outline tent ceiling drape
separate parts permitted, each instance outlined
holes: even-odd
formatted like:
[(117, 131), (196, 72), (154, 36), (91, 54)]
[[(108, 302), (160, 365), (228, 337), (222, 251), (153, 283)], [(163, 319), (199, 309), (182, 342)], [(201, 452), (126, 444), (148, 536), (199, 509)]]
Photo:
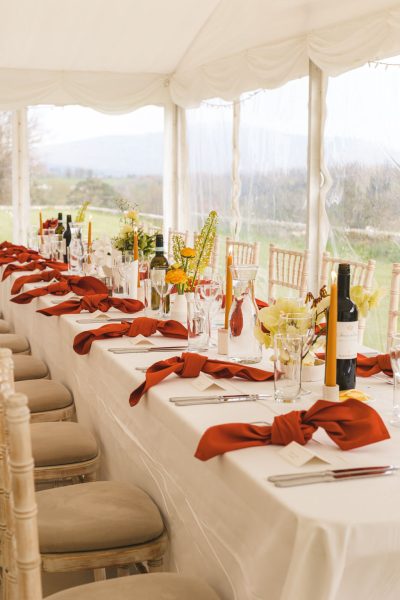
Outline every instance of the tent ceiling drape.
[(108, 0), (0, 0), (0, 108), (9, 109), (34, 104), (82, 104), (106, 111), (126, 111), (147, 104), (164, 104), (170, 100), (183, 107), (194, 106), (204, 99), (218, 96), (229, 100), (250, 89), (276, 87), (290, 80), (307, 74), (309, 57), (331, 76), (355, 67), (371, 59), (400, 54), (400, 3), (392, 0), (236, 0)]

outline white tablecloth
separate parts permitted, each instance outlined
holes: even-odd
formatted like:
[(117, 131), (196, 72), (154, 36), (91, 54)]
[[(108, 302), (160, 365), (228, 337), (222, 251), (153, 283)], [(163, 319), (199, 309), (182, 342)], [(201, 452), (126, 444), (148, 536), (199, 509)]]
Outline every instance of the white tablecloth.
[[(46, 296), (23, 306), (9, 302), (11, 284), (19, 275), (13, 275), (0, 285), (0, 298), (4, 317), (12, 322), (16, 331), (28, 337), (34, 354), (48, 363), (52, 377), (66, 384), (73, 392), (79, 420), (93, 431), (99, 442), (102, 454), (101, 477), (135, 483), (148, 491), (161, 509), (170, 537), (167, 567), (185, 574), (196, 574), (208, 581), (224, 600), (394, 600), (400, 598), (400, 476), (282, 489), (276, 488), (265, 479), (268, 475), (296, 470), (279, 455), (280, 447), (261, 447), (232, 452), (204, 463), (192, 457), (205, 428), (218, 423), (245, 421), (271, 421), (275, 414), (293, 409), (270, 401), (177, 408), (169, 402), (169, 396), (199, 394), (190, 381), (172, 376), (149, 392), (135, 408), (129, 407), (128, 396), (145, 376), (134, 367), (150, 365), (168, 354), (114, 355), (107, 351), (109, 347), (126, 345), (126, 340), (117, 339), (95, 342), (88, 356), (78, 356), (71, 347), (76, 333), (98, 326), (75, 323), (86, 314), (48, 317), (37, 314), (35, 309), (50, 305), (53, 297)], [(336, 448), (320, 431), (308, 446), (318, 448), (323, 441), (336, 466), (400, 463), (400, 430), (390, 428), (393, 439), (346, 453)], [(393, 388), (383, 381), (371, 378), (357, 383), (374, 398), (372, 405), (386, 417), (390, 411)], [(271, 391), (273, 385), (239, 382), (233, 384), (241, 390)], [(315, 394), (294, 408), (305, 408), (318, 398), (321, 385), (313, 384)], [(303, 469), (321, 469), (320, 464)], [(165, 339), (159, 343), (169, 344), (171, 340)]]

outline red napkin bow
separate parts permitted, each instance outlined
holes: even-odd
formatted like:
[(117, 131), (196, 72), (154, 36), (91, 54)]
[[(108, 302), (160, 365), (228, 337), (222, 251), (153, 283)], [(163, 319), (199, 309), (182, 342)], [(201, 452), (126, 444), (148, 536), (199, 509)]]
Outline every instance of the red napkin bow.
[(49, 282), (53, 279), (62, 280), (67, 276), (63, 276), (59, 271), (55, 270), (46, 270), (39, 273), (35, 273), (30, 275), (24, 275), (17, 278), (14, 282), (11, 289), (11, 294), (18, 294), (22, 288), (26, 283)]
[(129, 402), (131, 406), (136, 405), (142, 397), (150, 388), (159, 383), (172, 373), (184, 378), (193, 378), (198, 377), (201, 372), (211, 375), (215, 378), (227, 378), (238, 377), (250, 381), (255, 381), (260, 382), (269, 380), (273, 377), (273, 373), (256, 368), (218, 360), (209, 359), (205, 356), (193, 353), (182, 353), (181, 357), (177, 356), (169, 359), (157, 362), (148, 368), (146, 372), (146, 380), (135, 390), (131, 393)]
[(106, 312), (111, 308), (115, 308), (125, 313), (134, 313), (143, 309), (144, 307), (143, 303), (137, 300), (111, 297), (105, 294), (91, 294), (93, 295), (88, 295), (79, 300), (68, 300), (56, 306), (38, 310), (37, 312), (46, 316), (59, 316), (65, 314), (76, 314), (86, 310), (92, 313), (98, 310)]
[(59, 271), (64, 271), (68, 269), (68, 264), (62, 263), (55, 261), (46, 260), (44, 261), (34, 260), (28, 263), (20, 265), (13, 264), (9, 264), (4, 271), (2, 279), (4, 281), (12, 272), (19, 271), (32, 271), (37, 269), (41, 271), (47, 269), (45, 268), (55, 269)]
[(106, 285), (96, 278), (89, 276), (85, 277), (75, 276), (69, 276), (60, 281), (48, 285), (43, 287), (27, 291), (11, 299), (11, 301), (20, 304), (25, 304), (29, 303), (35, 298), (49, 294), (61, 296), (65, 295), (71, 291), (80, 296), (84, 296), (90, 294), (107, 294), (108, 292)]
[(148, 337), (159, 331), (163, 336), (181, 339), (187, 339), (187, 330), (182, 324), (177, 321), (173, 320), (162, 321), (146, 317), (139, 317), (131, 323), (112, 324), (108, 324), (96, 329), (82, 332), (75, 337), (73, 347), (76, 352), (81, 355), (87, 354), (90, 350), (92, 343), (97, 340), (126, 336), (131, 337), (135, 337), (140, 334), (146, 337)]
[(393, 373), (390, 359), (389, 354), (380, 354), (372, 357), (368, 357), (358, 353), (357, 358), (357, 368), (356, 366), (357, 375), (363, 377), (368, 377), (377, 374), (382, 371), (389, 376), (393, 376)]
[(17, 262), (22, 263), (29, 262), (33, 260), (37, 260), (43, 258), (37, 252), (33, 253), (29, 252), (18, 252), (12, 255), (11, 254), (1, 255), (0, 258), (0, 265), (8, 264), (13, 262)]
[(390, 436), (379, 414), (369, 406), (355, 399), (349, 399), (341, 403), (319, 400), (307, 411), (292, 411), (288, 414), (276, 416), (271, 426), (260, 426), (244, 423), (232, 423), (214, 426), (206, 430), (201, 438), (194, 457), (204, 461), (229, 451), (255, 446), (272, 445), (286, 445), (294, 441), (304, 446), (312, 437), (314, 433), (319, 427), (323, 428), (331, 439), (343, 450), (349, 450), (388, 439)]

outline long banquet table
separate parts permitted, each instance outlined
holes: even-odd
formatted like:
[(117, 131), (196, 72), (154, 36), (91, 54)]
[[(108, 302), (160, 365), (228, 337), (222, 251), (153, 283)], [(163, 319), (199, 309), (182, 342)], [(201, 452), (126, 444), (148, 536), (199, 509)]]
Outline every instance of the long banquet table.
[[(293, 406), (275, 404), (271, 401), (175, 408), (169, 401), (170, 396), (199, 394), (190, 381), (172, 376), (154, 388), (133, 409), (128, 404), (129, 393), (143, 381), (144, 374), (134, 368), (147, 366), (170, 355), (163, 353), (113, 355), (107, 348), (126, 345), (126, 340), (117, 339), (95, 342), (88, 356), (79, 356), (73, 351), (72, 342), (77, 333), (100, 325), (77, 324), (87, 314), (46, 317), (34, 312), (39, 308), (51, 305), (54, 297), (47, 296), (33, 300), (28, 306), (9, 302), (11, 285), (19, 273), (0, 283), (0, 308), (17, 332), (28, 337), (33, 353), (48, 364), (52, 377), (64, 383), (73, 392), (79, 421), (89, 427), (98, 439), (102, 455), (101, 478), (119, 480), (139, 485), (153, 497), (162, 511), (170, 537), (170, 547), (165, 567), (186, 574), (196, 574), (209, 582), (224, 600), (392, 600), (400, 598), (400, 476), (349, 481), (344, 483), (322, 484), (281, 489), (266, 480), (267, 476), (297, 470), (280, 456), (280, 446), (250, 448), (202, 462), (193, 456), (201, 435), (207, 427), (217, 423), (271, 421), (275, 415), (292, 410)], [(342, 452), (319, 430), (307, 447), (323, 449), (337, 467), (400, 463), (400, 429), (390, 428), (392, 439), (348, 452)], [(375, 377), (358, 382), (358, 387), (373, 396), (372, 406), (380, 411), (386, 421), (390, 412), (393, 387)], [(232, 385), (241, 390), (262, 392), (272, 391), (272, 385), (236, 381)], [(308, 408), (319, 396), (321, 384), (310, 384), (314, 392), (294, 408)], [(320, 464), (306, 466), (303, 470), (322, 469)], [(171, 340), (158, 338), (159, 345), (169, 344)], [(265, 360), (264, 368), (271, 369)]]

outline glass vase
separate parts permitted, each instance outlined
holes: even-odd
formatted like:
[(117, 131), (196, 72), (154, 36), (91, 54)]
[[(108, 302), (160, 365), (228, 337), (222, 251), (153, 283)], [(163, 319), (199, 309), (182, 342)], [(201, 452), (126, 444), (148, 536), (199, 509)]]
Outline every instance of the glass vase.
[(246, 364), (254, 364), (260, 362), (262, 358), (262, 346), (255, 336), (255, 329), (257, 325), (258, 315), (258, 311), (254, 295), (254, 284), (257, 273), (257, 266), (253, 265), (242, 265), (238, 266), (232, 265), (230, 268), (232, 274), (233, 284), (233, 292), (234, 296), (229, 316), (228, 330), (229, 334), (228, 341), (228, 356), (231, 361)]

